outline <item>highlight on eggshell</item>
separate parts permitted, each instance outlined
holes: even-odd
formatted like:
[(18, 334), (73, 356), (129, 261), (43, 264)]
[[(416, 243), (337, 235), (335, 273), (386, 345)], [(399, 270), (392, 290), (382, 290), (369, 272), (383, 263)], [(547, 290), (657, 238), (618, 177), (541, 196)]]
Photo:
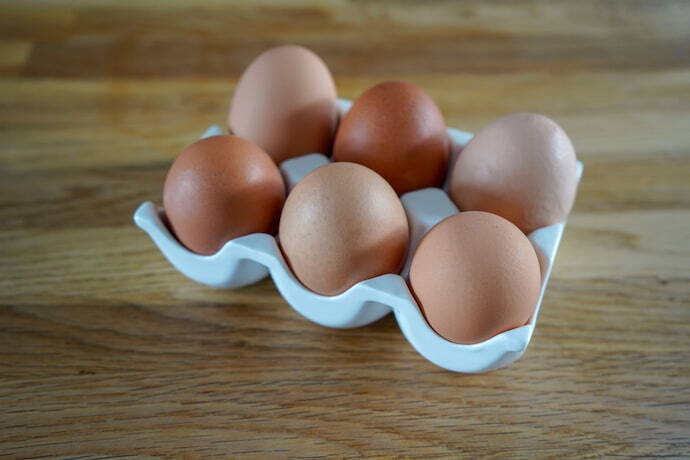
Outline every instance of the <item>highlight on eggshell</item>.
[(541, 277), (539, 261), (530, 241), (517, 227), (502, 217), (485, 212), (469, 211), (447, 217), (431, 229), (423, 238), (413, 256), (409, 279), (410, 287), (428, 324), (443, 338), (459, 344), (470, 344), (482, 342), (502, 332), (524, 325), (530, 318), (536, 306), (540, 292)]
[(373, 169), (389, 182), (398, 194), (421, 188), (442, 186), (446, 174), (449, 152), (449, 144), (444, 117), (433, 99), (421, 89), (409, 83), (390, 81), (375, 85), (361, 94), (341, 121), (336, 134), (333, 150), (333, 160), (359, 163)]
[(301, 180), (287, 197), (280, 221), (279, 236), (280, 246), (288, 264), (297, 278), (305, 287), (321, 295), (332, 296), (343, 292), (361, 281), (385, 274), (399, 272), (406, 254), (409, 238), (408, 221), (402, 205), (396, 193), (382, 177), (370, 169), (358, 164), (346, 162), (336, 162), (316, 169)]
[(285, 199), (285, 186), (278, 168), (268, 155), (255, 144), (239, 137), (227, 135), (218, 135), (199, 140), (188, 147), (177, 157), (166, 177), (163, 195), (164, 208), (171, 231), (183, 245), (193, 252), (206, 255), (214, 254), (229, 240), (252, 233), (276, 233), (281, 209)]
[(577, 171), (575, 151), (569, 138), (563, 129), (551, 119), (535, 113), (515, 113), (503, 117), (482, 128), (462, 151), (451, 170), (449, 194), (458, 207), (463, 210), (474, 210), (490, 212), (502, 216), (515, 224), (525, 233), (564, 221), (572, 208), (577, 188)]
[(256, 143), (278, 163), (290, 158), (316, 152), (330, 155), (338, 117), (336, 88), (331, 73), (322, 59), (309, 49), (294, 45), (285, 45), (272, 48), (262, 53), (247, 67), (236, 86), (230, 107), (228, 125), (232, 133)]

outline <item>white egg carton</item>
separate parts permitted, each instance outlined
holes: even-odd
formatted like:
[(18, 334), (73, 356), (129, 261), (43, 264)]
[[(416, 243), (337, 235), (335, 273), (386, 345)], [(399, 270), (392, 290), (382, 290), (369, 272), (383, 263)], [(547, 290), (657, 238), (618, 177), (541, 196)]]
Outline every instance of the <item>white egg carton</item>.
[[(304, 287), (287, 266), (275, 236), (259, 233), (247, 235), (227, 242), (216, 254), (209, 256), (198, 255), (184, 248), (170, 232), (161, 218), (162, 210), (151, 202), (144, 202), (134, 213), (134, 223), (148, 234), (163, 254), (179, 272), (198, 283), (219, 288), (237, 288), (257, 282), (270, 274), (278, 290), (292, 308), (308, 319), (323, 326), (337, 328), (353, 328), (371, 324), (392, 311), (405, 337), (420, 354), (438, 366), (455, 372), (474, 373), (492, 370), (512, 363), (525, 352), (534, 331), (542, 300), (566, 222), (538, 229), (527, 236), (543, 255), (542, 261), (546, 261), (540, 295), (534, 312), (526, 325), (499, 334), (483, 342), (469, 345), (456, 344), (441, 337), (429, 326), (410, 292), (406, 281), (410, 260), (418, 243), (427, 231), (441, 220), (459, 211), (443, 189), (427, 188), (404, 194), (401, 198), (410, 226), (410, 244), (407, 260), (400, 274), (387, 274), (360, 282), (341, 294), (330, 297), (317, 294)], [(285, 161), (279, 166), (289, 190), (311, 171), (330, 162), (329, 157), (315, 153)], [(471, 133), (449, 128), (448, 133), (452, 143), (452, 160), (472, 137)], [(213, 125), (201, 137), (225, 134), (219, 126)], [(341, 114), (347, 111), (351, 103), (345, 100), (338, 100)], [(582, 171), (582, 163), (578, 162), (578, 181)]]

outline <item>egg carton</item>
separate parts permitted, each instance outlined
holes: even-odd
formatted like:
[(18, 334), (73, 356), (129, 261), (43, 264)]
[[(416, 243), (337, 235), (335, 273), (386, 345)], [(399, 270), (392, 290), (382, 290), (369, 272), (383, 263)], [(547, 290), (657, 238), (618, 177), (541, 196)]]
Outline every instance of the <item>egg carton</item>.
[[(193, 253), (180, 244), (165, 225), (163, 210), (151, 202), (142, 203), (133, 215), (136, 225), (146, 232), (173, 266), (188, 278), (205, 285), (218, 288), (237, 288), (257, 282), (270, 274), (278, 290), (291, 307), (306, 318), (322, 326), (345, 329), (368, 325), (393, 312), (400, 328), (408, 342), (423, 356), (434, 364), (451, 371), (466, 373), (484, 372), (506, 366), (522, 356), (530, 342), (538, 317), (542, 301), (566, 222), (538, 229), (526, 235), (542, 256), (542, 283), (537, 305), (527, 324), (501, 333), (483, 342), (468, 345), (453, 343), (441, 337), (428, 324), (407, 285), (410, 261), (419, 242), (428, 230), (443, 219), (460, 211), (448, 197), (447, 185), (443, 188), (427, 188), (406, 193), (400, 197), (410, 225), (410, 243), (407, 258), (400, 274), (387, 274), (359, 282), (341, 294), (334, 296), (318, 295), (302, 285), (289, 268), (278, 245), (277, 237), (261, 233), (250, 234), (229, 241), (215, 254), (208, 256)], [(329, 158), (321, 154), (313, 153), (285, 161), (279, 166), (289, 192), (310, 171), (331, 162)], [(471, 139), (473, 134), (448, 127), (447, 131), (451, 142), (451, 162)], [(201, 138), (226, 133), (219, 125), (212, 125)], [(341, 115), (350, 108), (350, 101), (338, 100)], [(578, 161), (578, 181), (584, 165)]]

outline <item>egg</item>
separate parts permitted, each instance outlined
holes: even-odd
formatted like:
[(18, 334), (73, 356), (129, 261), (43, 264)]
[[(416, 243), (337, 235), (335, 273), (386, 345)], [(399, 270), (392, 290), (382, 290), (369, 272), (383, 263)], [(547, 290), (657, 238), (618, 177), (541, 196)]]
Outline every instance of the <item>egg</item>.
[(529, 319), (536, 306), (540, 291), (540, 268), (536, 253), (526, 236), (512, 223), (496, 215), (478, 211), (469, 211), (449, 216), (432, 228), (423, 238), (413, 256), (409, 275), (410, 286), (428, 323), (440, 336), (455, 343), (468, 344), (482, 342), (502, 332), (524, 325)]
[(566, 219), (573, 205), (577, 184), (575, 151), (569, 138), (562, 128), (552, 120), (542, 115), (531, 113), (515, 113), (501, 118), (482, 128), (461, 152), (451, 172), (449, 194), (460, 209), (485, 211), (497, 214), (511, 221), (527, 234), (538, 228), (558, 223)]
[(279, 170), (269, 156), (253, 143), (235, 136), (219, 135), (200, 140), (187, 147), (177, 158), (168, 172), (164, 186), (163, 198), (165, 213), (171, 230), (181, 243), (193, 252), (207, 255), (215, 253), (229, 240), (252, 233), (275, 233), (285, 196), (285, 187)]
[(256, 58), (244, 72), (236, 86), (229, 113), (229, 128), (232, 133), (256, 143), (278, 163), (290, 158), (314, 152), (330, 154), (337, 121), (336, 90), (332, 75), (323, 60), (311, 51), (301, 46), (287, 45), (269, 49)]
[(383, 176), (393, 187), (398, 194), (427, 187), (440, 187), (445, 177), (449, 152), (449, 142), (443, 115), (431, 97), (419, 88), (409, 83), (389, 81), (379, 84), (365, 91), (353, 104), (350, 110), (343, 118), (337, 131), (333, 151), (333, 160), (354, 162), (367, 166)]
[(280, 221), (279, 238), (281, 248), (288, 264), (299, 281), (310, 290), (322, 295), (331, 296), (341, 293), (361, 281), (388, 273), (397, 273), (400, 269), (407, 250), (409, 235), (407, 218), (399, 198), (389, 184), (379, 175), (370, 169), (354, 163), (342, 162), (322, 166), (304, 177), (290, 193), (286, 201)]

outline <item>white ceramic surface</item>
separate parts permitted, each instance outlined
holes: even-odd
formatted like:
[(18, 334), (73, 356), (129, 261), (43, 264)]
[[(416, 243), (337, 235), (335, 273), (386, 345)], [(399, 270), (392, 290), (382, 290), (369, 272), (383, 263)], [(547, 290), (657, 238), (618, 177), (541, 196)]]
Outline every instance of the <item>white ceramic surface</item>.
[[(521, 356), (529, 344), (538, 316), (542, 299), (566, 222), (535, 230), (527, 236), (542, 253), (547, 263), (540, 296), (533, 315), (525, 326), (507, 331), (481, 343), (469, 345), (456, 344), (443, 339), (429, 327), (408, 288), (405, 280), (409, 267), (409, 259), (400, 275), (389, 274), (363, 281), (341, 294), (331, 297), (318, 295), (301, 285), (289, 269), (274, 237), (267, 234), (252, 234), (229, 241), (218, 253), (210, 256), (203, 256), (192, 253), (182, 246), (170, 233), (160, 217), (161, 210), (149, 201), (137, 208), (134, 217), (135, 223), (148, 234), (168, 260), (184, 275), (202, 284), (222, 288), (235, 288), (254, 283), (270, 273), (278, 290), (292, 308), (313, 322), (329, 327), (350, 328), (371, 324), (392, 311), (405, 337), (418, 352), (434, 364), (452, 371), (470, 373), (487, 371), (510, 364)], [(412, 254), (423, 235), (440, 220), (458, 211), (443, 189), (428, 188), (406, 193), (401, 199), (409, 220), (411, 232), (410, 250), (408, 254)], [(330, 162), (328, 158), (320, 154), (310, 154), (283, 162), (280, 169), (290, 189), (311, 171)], [(473, 134), (448, 128), (454, 157), (471, 138)], [(207, 130), (203, 137), (224, 133), (221, 128), (215, 125)], [(349, 101), (339, 101), (342, 113), (349, 108)], [(578, 179), (582, 172), (582, 164), (578, 161)]]

